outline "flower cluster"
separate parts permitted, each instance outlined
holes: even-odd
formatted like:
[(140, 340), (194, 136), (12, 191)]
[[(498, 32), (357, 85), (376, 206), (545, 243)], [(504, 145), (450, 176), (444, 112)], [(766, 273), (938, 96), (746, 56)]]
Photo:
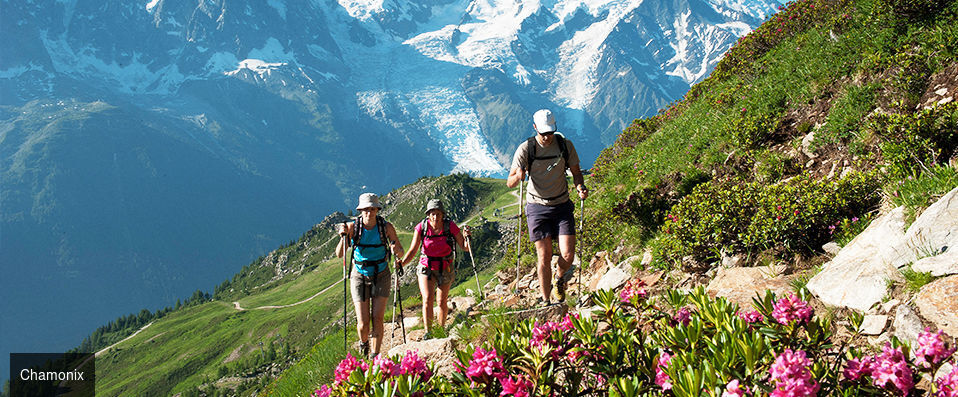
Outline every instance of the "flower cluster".
[(563, 335), (574, 328), (570, 316), (566, 315), (562, 321), (554, 322), (546, 322), (542, 324), (536, 323), (532, 331), (532, 337), (530, 341), (530, 345), (541, 353), (550, 349), (554, 359), (565, 354), (567, 346), (563, 339)]
[(674, 324), (681, 324), (685, 326), (689, 324), (691, 320), (691, 311), (686, 307), (682, 307), (673, 315), (672, 320)]
[(913, 352), (914, 359), (916, 365), (926, 368), (931, 368), (932, 366), (941, 362), (955, 352), (955, 348), (948, 349), (943, 339), (944, 333), (940, 330), (933, 334), (927, 327), (924, 332), (920, 333), (918, 340), (918, 346)]
[(668, 364), (672, 356), (667, 352), (663, 351), (657, 361), (655, 361), (654, 366), (656, 376), (655, 377), (655, 384), (663, 388), (663, 390), (670, 390), (672, 386), (670, 381), (670, 377), (665, 373), (664, 369), (668, 367)]
[(938, 392), (937, 397), (958, 397), (958, 362), (953, 362), (953, 368), (951, 372), (943, 376), (936, 381), (936, 384), (938, 388)]
[(490, 383), (494, 378), (501, 381), (509, 375), (505, 370), (502, 362), (498, 356), (495, 347), (489, 350), (485, 350), (477, 346), (468, 367), (465, 372), (468, 378), (474, 382), (486, 384)]
[(764, 317), (760, 312), (756, 310), (750, 311), (740, 311), (736, 314), (747, 323), (751, 324), (763, 321)]
[(423, 381), (427, 381), (431, 378), (433, 374), (423, 359), (419, 357), (417, 353), (413, 351), (407, 351), (406, 355), (401, 360), (399, 370), (399, 375), (415, 375), (420, 377)]
[(741, 388), (739, 380), (736, 379), (729, 382), (725, 390), (720, 397), (744, 397), (749, 390)]
[(780, 324), (787, 325), (796, 320), (800, 323), (804, 323), (810, 320), (812, 316), (812, 310), (805, 301), (801, 300), (797, 295), (791, 293), (790, 297), (780, 299), (775, 303), (772, 315)]
[(770, 369), (771, 379), (775, 382), (775, 387), (770, 397), (785, 397), (816, 396), (820, 386), (813, 378), (809, 369), (810, 362), (804, 351), (794, 351), (785, 348), (784, 352), (777, 356), (773, 364)]
[(509, 377), (502, 379), (502, 390), (499, 397), (509, 396), (524, 397), (530, 396), (530, 390), (533, 386), (533, 383), (525, 376), (520, 376), (517, 378)]
[(322, 385), (319, 389), (315, 390), (313, 394), (314, 397), (330, 397), (332, 393), (332, 389), (327, 385)]
[(365, 372), (369, 368), (367, 363), (352, 356), (351, 354), (347, 353), (346, 358), (342, 360), (335, 370), (334, 373), (334, 385), (339, 385), (345, 382), (356, 369), (360, 369)]
[(644, 287), (646, 286), (645, 282), (640, 279), (633, 279), (620, 291), (619, 296), (621, 303), (634, 304), (634, 300), (644, 299), (647, 295), (647, 291)]
[(850, 381), (863, 381), (866, 377), (871, 378), (873, 385), (882, 388), (888, 387), (889, 383), (905, 396), (914, 387), (913, 374), (900, 348), (892, 348), (891, 344), (886, 344), (880, 354), (849, 360), (843, 374)]

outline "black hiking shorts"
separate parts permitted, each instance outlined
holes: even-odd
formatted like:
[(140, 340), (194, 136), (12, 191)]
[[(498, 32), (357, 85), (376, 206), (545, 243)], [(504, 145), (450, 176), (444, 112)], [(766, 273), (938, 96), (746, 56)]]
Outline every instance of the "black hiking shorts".
[(575, 235), (574, 205), (571, 200), (558, 205), (552, 206), (530, 203), (526, 205), (527, 219), (527, 223), (531, 241), (534, 242), (549, 237), (554, 239), (559, 235)]

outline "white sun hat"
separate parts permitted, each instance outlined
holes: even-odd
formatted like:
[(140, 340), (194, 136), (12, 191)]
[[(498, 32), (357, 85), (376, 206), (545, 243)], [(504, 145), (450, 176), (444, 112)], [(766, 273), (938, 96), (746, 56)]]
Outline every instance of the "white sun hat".
[(545, 133), (555, 132), (557, 130), (556, 123), (553, 113), (548, 109), (542, 109), (535, 112), (533, 118), (534, 124), (538, 133), (542, 134)]

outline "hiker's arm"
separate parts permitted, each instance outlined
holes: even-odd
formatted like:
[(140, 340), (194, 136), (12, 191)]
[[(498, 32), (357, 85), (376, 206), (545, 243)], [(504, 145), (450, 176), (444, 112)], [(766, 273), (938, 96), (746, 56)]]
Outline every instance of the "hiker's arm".
[(575, 165), (569, 167), (570, 172), (572, 173), (574, 186), (581, 200), (587, 199), (589, 193), (588, 189), (584, 183), (584, 178), (581, 169), (579, 165)]
[(387, 237), (391, 251), (396, 259), (404, 257), (404, 251), (401, 243), (398, 238), (398, 236), (394, 227), (391, 223), (387, 223), (386, 229)]
[(525, 171), (519, 167), (515, 167), (511, 169), (511, 170), (509, 175), (507, 179), (507, 186), (510, 188), (514, 188), (525, 179)]
[(459, 229), (459, 233), (454, 234), (455, 242), (464, 250), (469, 251), (470, 247), (467, 240), (465, 240), (464, 235), (466, 231), (465, 227)]
[(421, 240), (420, 233), (415, 233), (414, 231), (413, 239), (410, 244), (410, 248), (402, 258), (402, 265), (408, 264), (415, 256), (419, 249), (420, 243), (421, 245)]
[(340, 240), (336, 248), (336, 256), (342, 258), (345, 254), (345, 250), (347, 245), (343, 243), (349, 239), (347, 238), (341, 238), (344, 236), (348, 236), (350, 232), (350, 224), (342, 223), (337, 226), (338, 232), (341, 236)]

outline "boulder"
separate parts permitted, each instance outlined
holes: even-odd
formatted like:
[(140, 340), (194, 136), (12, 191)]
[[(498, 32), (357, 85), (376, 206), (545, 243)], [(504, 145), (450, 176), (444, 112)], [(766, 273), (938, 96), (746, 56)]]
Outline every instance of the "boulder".
[(876, 219), (858, 236), (838, 253), (830, 262), (826, 263), (821, 271), (809, 280), (806, 287), (826, 305), (848, 307), (861, 311), (866, 311), (886, 295), (887, 280), (903, 280), (897, 268), (891, 264), (904, 254), (903, 245), (905, 217), (905, 207), (899, 207)]
[(476, 304), (476, 299), (471, 296), (457, 296), (450, 299), (451, 309), (457, 311), (466, 311)]
[(905, 236), (905, 245), (910, 253), (892, 264), (900, 267), (913, 262), (913, 270), (924, 272), (932, 272), (934, 276), (939, 276), (958, 273), (958, 245), (958, 186), (938, 200), (924, 211), (909, 228)]
[(757, 293), (764, 295), (764, 290), (771, 290), (778, 295), (782, 295), (791, 291), (790, 283), (796, 276), (782, 276), (782, 272), (786, 270), (784, 266), (762, 266), (764, 267), (732, 268), (720, 268), (713, 279), (707, 286), (706, 291), (711, 297), (720, 296), (738, 304), (743, 309), (748, 309), (752, 307), (752, 299)]
[(929, 273), (937, 277), (949, 275), (958, 274), (958, 246), (953, 245), (944, 252), (938, 255), (923, 258), (913, 263), (912, 268), (916, 272)]
[(863, 321), (860, 327), (860, 332), (865, 335), (878, 335), (882, 333), (888, 321), (888, 316), (884, 315), (866, 315), (863, 319)]
[(458, 361), (455, 353), (458, 339), (451, 337), (439, 339), (432, 339), (424, 341), (416, 341), (410, 342), (393, 347), (388, 352), (388, 356), (405, 355), (407, 351), (413, 351), (429, 363), (436, 366), (436, 374), (448, 377), (452, 375), (455, 370), (455, 366)]
[(918, 337), (923, 328), (921, 320), (915, 311), (907, 305), (898, 306), (895, 314), (894, 325), (895, 330), (894, 335), (901, 340), (906, 341), (913, 346), (917, 346)]
[(958, 335), (958, 275), (953, 275), (948, 277), (936, 280), (922, 287), (915, 299), (915, 303), (921, 315), (926, 319), (935, 324), (937, 328), (952, 336)]
[[(599, 279), (592, 291), (596, 291), (606, 289), (617, 289), (626, 283), (632, 276), (633, 269), (629, 260), (627, 260), (619, 265), (611, 268)], [(632, 257), (631, 259), (635, 258), (639, 261), (638, 257)]]

